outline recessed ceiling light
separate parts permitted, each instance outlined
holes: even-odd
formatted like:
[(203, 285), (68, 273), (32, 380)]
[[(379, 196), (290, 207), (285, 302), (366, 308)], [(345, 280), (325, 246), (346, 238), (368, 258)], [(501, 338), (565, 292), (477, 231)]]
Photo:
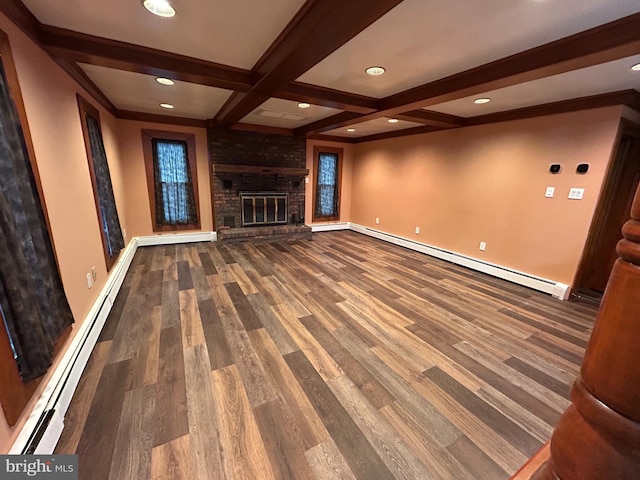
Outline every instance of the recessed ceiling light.
[(346, 131), (352, 133), (350, 132), (354, 132), (357, 130), (354, 128), (347, 128)]
[(639, 63), (637, 64), (636, 64), (630, 67), (631, 70), (636, 71), (640, 71), (640, 63)]
[(176, 15), (175, 9), (171, 6), (167, 0), (143, 0), (143, 6), (150, 12), (158, 16), (165, 17), (172, 17)]
[(166, 86), (174, 85), (175, 83), (174, 81), (168, 78), (160, 77), (159, 77), (155, 80), (159, 83), (163, 85), (168, 85)]
[(160, 107), (167, 109), (173, 109), (174, 107), (174, 105), (167, 103), (160, 103)]
[(373, 67), (368, 67), (365, 71), (368, 75), (377, 76), (384, 74), (387, 70), (383, 67), (377, 66), (371, 66)]
[(387, 120), (389, 122), (387, 123), (392, 123), (394, 124), (399, 122), (399, 120), (395, 118), (391, 118)]
[(474, 100), (475, 105), (476, 104), (485, 104), (490, 102), (492, 100), (489, 98), (478, 98)]
[(302, 109), (305, 109), (310, 107), (311, 106), (310, 104), (305, 102), (300, 102), (302, 103), (298, 103), (298, 107)]

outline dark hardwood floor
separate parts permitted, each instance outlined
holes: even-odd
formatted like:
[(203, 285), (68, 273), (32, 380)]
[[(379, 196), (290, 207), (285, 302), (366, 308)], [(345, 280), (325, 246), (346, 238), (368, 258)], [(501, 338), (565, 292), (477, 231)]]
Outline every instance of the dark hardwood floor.
[(74, 397), (56, 453), (78, 453), (81, 479), (363, 479), (506, 480), (547, 441), (568, 400), (569, 390), (578, 369), (596, 312), (593, 307), (558, 301), (543, 294), (351, 232), (315, 233), (312, 241), (224, 246), (208, 243), (139, 248)]

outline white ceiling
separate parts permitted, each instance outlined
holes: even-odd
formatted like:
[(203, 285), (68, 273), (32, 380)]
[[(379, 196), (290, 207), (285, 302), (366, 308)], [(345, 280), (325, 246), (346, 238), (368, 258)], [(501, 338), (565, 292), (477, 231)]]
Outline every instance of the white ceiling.
[(304, 109), (299, 108), (297, 102), (274, 98), (271, 98), (265, 102), (248, 115), (242, 119), (242, 123), (279, 127), (292, 129), (330, 116), (341, 112), (341, 110), (317, 105), (312, 105), (308, 108)]
[[(640, 11), (640, 0), (459, 0), (446, 2), (433, 0), (406, 0), (298, 78), (302, 82), (322, 87), (381, 98), (478, 66)], [(41, 23), (250, 70), (304, 4), (305, 0), (170, 0), (178, 13), (172, 20), (153, 16), (143, 8), (141, 0), (112, 0), (108, 2), (89, 0), (22, 0)], [(629, 72), (629, 65), (640, 62), (640, 51), (633, 57), (432, 106), (427, 109), (465, 117), (473, 116), (630, 88), (640, 89), (640, 72)], [(81, 65), (84, 71), (118, 109), (200, 119), (212, 119), (230, 95), (231, 91), (179, 81), (172, 87), (164, 87), (154, 82), (154, 77), (91, 65)], [(342, 111), (315, 105), (306, 110), (298, 109), (296, 102), (272, 98), (243, 118), (241, 122), (277, 127), (294, 128), (320, 120)], [(411, 122), (387, 123), (385, 118), (353, 125), (356, 133), (347, 133), (345, 127), (324, 133), (348, 137), (357, 137), (420, 125)], [(363, 70), (370, 65), (382, 65), (388, 70), (382, 77), (370, 77)], [(479, 106), (471, 102), (479, 96), (490, 96), (493, 102)], [(175, 109), (166, 111), (158, 106), (162, 102), (174, 103)], [(290, 115), (304, 116), (299, 120)]]
[[(142, 74), (85, 64), (80, 64), (82, 69), (118, 109), (134, 111), (145, 113), (159, 114), (205, 120), (213, 117), (231, 95), (232, 91), (192, 83), (176, 81), (175, 85), (169, 86), (162, 85), (155, 80), (156, 77)], [(163, 109), (159, 103), (168, 103), (174, 105), (174, 109)]]
[[(396, 123), (388, 123), (389, 118), (384, 117), (351, 125), (348, 127), (343, 127), (328, 131), (323, 133), (330, 135), (348, 138), (356, 138), (361, 136), (365, 136), (390, 132), (410, 128), (423, 126), (423, 124), (400, 120)], [(348, 132), (346, 128), (353, 128), (357, 130), (354, 132)]]
[(170, 0), (177, 13), (172, 19), (162, 18), (149, 14), (142, 5), (142, 0), (110, 0), (102, 2), (95, 0), (22, 0), (41, 23), (126, 42), (250, 70), (256, 62), (304, 3), (304, 0)]
[[(640, 55), (631, 57), (591, 67), (573, 71), (484, 93), (439, 104), (427, 109), (464, 117), (470, 117), (576, 98), (617, 91), (632, 89), (640, 90), (640, 72), (630, 70), (631, 66), (640, 63)], [(486, 97), (491, 98), (491, 103), (476, 105), (473, 100), (480, 97)]]
[[(299, 81), (375, 97), (383, 97), (484, 64), (640, 11), (640, 0), (459, 0), (444, 2), (436, 0), (405, 0), (390, 12), (300, 77)], [(377, 77), (366, 76), (364, 69), (373, 65), (380, 65), (388, 69), (384, 75)]]

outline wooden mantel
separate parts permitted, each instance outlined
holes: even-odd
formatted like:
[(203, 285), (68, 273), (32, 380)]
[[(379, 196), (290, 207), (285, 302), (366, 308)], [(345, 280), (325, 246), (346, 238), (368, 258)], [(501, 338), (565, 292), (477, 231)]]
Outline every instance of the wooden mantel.
[(278, 167), (247, 165), (223, 164), (212, 164), (212, 172), (214, 175), (233, 174), (246, 174), (269, 175), (291, 176), (298, 177), (304, 177), (309, 175), (309, 170), (301, 168)]

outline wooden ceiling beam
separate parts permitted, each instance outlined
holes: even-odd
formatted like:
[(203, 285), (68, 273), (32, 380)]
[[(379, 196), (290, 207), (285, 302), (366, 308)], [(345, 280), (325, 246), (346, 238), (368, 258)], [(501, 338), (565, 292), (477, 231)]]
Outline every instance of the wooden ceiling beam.
[[(42, 25), (37, 30), (42, 45), (54, 58), (63, 60), (68, 63), (78, 62), (127, 71), (158, 76), (164, 76), (177, 80), (243, 92), (249, 91), (252, 87), (253, 75), (250, 71), (126, 43), (53, 27)], [(294, 101), (310, 103), (363, 114), (374, 112), (378, 110), (378, 99), (298, 82), (292, 82), (274, 95), (275, 97)]]
[(227, 127), (236, 123), (266, 100), (274, 95), (381, 17), (403, 0), (351, 0), (347, 2), (340, 0), (325, 0), (321, 2), (308, 0), (299, 12), (267, 51), (267, 54), (260, 59), (253, 70), (255, 82), (249, 92), (236, 95), (234, 100), (223, 106), (214, 119), (214, 123), (219, 126)]
[(483, 115), (465, 119), (465, 126), (479, 125), (537, 117), (578, 111), (620, 105), (625, 105), (633, 108), (635, 102), (640, 107), (640, 94), (635, 90), (626, 90), (561, 101), (527, 107), (501, 112)]
[(32, 12), (20, 1), (14, 0), (0, 0), (0, 11), (5, 15), (28, 36), (37, 43), (39, 43), (40, 29), (42, 25)]
[(116, 116), (117, 109), (114, 105), (102, 91), (95, 84), (81, 68), (75, 63), (62, 58), (55, 58), (54, 61), (70, 76), (79, 84), (97, 101), (106, 109)]
[(393, 117), (398, 119), (440, 128), (453, 128), (462, 126), (465, 120), (463, 117), (432, 111), (422, 109), (418, 109), (403, 113), (397, 114)]
[[(356, 123), (387, 116), (396, 116), (405, 112), (485, 92), (604, 63), (640, 53), (640, 13), (638, 13), (528, 50), (466, 71), (395, 94), (380, 100), (380, 109), (376, 112), (363, 115), (350, 123)], [(315, 134), (351, 124), (336, 115), (298, 129), (300, 133)]]
[[(613, 106), (626, 106), (640, 112), (640, 92), (631, 89), (549, 103), (489, 114), (468, 118), (461, 118), (462, 123), (459, 127), (473, 126), (545, 116)], [(346, 139), (349, 143), (362, 143), (371, 141), (439, 131), (448, 127), (423, 126)], [(323, 139), (328, 141), (337, 137), (325, 134), (306, 135), (310, 139)]]
[(169, 77), (173, 79), (220, 88), (239, 91), (248, 91), (252, 85), (252, 73), (246, 70), (203, 60), (109, 39), (49, 26), (43, 25), (40, 31), (41, 45), (55, 58), (62, 58), (68, 61), (84, 63), (149, 75)]
[(299, 82), (292, 82), (274, 95), (274, 97), (301, 102), (306, 102), (315, 105), (319, 105), (362, 114), (366, 114), (374, 112), (379, 109), (379, 99), (366, 96)]

